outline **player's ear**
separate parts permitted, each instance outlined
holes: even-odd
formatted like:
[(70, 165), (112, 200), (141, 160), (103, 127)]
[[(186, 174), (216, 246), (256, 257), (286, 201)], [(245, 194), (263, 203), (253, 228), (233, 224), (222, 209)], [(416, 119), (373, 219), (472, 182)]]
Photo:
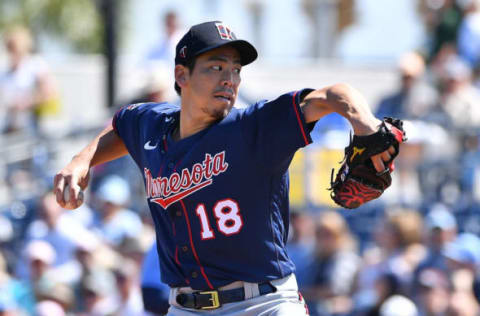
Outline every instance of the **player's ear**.
[(184, 88), (186, 84), (188, 77), (188, 68), (183, 65), (176, 65), (174, 71), (175, 76), (175, 80), (178, 85), (180, 88)]

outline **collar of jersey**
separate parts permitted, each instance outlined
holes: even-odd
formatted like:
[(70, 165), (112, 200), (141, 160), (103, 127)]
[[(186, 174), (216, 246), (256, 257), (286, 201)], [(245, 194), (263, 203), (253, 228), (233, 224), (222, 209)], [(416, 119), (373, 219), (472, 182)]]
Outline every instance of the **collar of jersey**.
[(169, 149), (178, 148), (178, 147), (187, 148), (193, 145), (198, 139), (199, 138), (203, 136), (213, 125), (206, 128), (194, 134), (182, 139), (175, 141), (172, 136), (175, 129), (178, 125), (179, 124), (179, 120), (173, 123), (167, 130), (166, 134), (166, 138)]
[(223, 119), (218, 122), (214, 123), (206, 128), (196, 133), (178, 141), (175, 141), (172, 136), (175, 129), (180, 123), (180, 111), (172, 115), (174, 119), (166, 129), (166, 139), (168, 145), (178, 145), (182, 144), (182, 147), (184, 146), (183, 144), (188, 144), (193, 145), (198, 138), (206, 134), (209, 130), (215, 126), (223, 123), (228, 121), (232, 116), (233, 118), (233, 113), (237, 111), (236, 107), (232, 109), (229, 114)]

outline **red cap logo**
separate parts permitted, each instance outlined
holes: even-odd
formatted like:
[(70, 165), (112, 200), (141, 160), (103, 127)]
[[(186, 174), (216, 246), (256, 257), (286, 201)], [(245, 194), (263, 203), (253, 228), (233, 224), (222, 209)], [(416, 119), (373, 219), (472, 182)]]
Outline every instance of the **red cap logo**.
[(231, 31), (229, 27), (226, 26), (222, 23), (215, 23), (216, 27), (221, 39), (226, 40), (234, 40), (235, 38), (235, 34)]

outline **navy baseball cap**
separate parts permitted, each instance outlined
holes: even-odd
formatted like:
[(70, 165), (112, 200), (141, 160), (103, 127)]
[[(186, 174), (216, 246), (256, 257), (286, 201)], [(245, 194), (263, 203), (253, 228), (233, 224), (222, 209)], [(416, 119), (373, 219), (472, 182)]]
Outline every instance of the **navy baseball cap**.
[(239, 51), (241, 59), (241, 65), (243, 66), (252, 62), (257, 58), (258, 54), (253, 45), (244, 40), (238, 39), (231, 29), (222, 22), (220, 21), (211, 21), (192, 26), (189, 30), (178, 43), (176, 47), (175, 65), (180, 64), (185, 65), (193, 58), (208, 51), (227, 45), (234, 47)]

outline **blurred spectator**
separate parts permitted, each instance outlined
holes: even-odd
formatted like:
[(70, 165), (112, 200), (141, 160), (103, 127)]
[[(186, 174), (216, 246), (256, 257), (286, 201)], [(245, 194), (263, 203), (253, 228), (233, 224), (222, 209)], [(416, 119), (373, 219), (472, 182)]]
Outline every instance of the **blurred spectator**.
[(451, 287), (447, 272), (444, 270), (433, 268), (427, 268), (422, 270), (418, 277), (418, 296), (415, 296), (417, 304), (419, 308), (419, 316), (443, 316), (447, 315), (451, 292)]
[(175, 53), (175, 47), (178, 42), (184, 33), (183, 29), (181, 29), (179, 23), (179, 19), (177, 13), (173, 11), (169, 11), (162, 17), (163, 29), (164, 34), (156, 46), (151, 49), (147, 56), (147, 61), (161, 61), (170, 64), (174, 61)]
[(70, 286), (59, 282), (53, 283), (45, 283), (47, 282), (41, 284), (38, 290), (37, 295), (37, 304), (40, 304), (45, 301), (53, 302), (57, 304), (64, 312), (69, 311), (73, 307), (74, 299), (74, 295), (73, 291)]
[(8, 315), (7, 310), (9, 309), (20, 312), (22, 311), (29, 314), (33, 313), (34, 305), (35, 300), (28, 286), (11, 276), (7, 270), (7, 263), (3, 255), (0, 252), (0, 315)]
[(471, 68), (479, 67), (480, 63), (480, 0), (461, 0), (457, 1), (462, 5), (464, 12), (464, 17), (459, 27), (457, 45), (459, 56), (468, 63)]
[(347, 224), (341, 215), (334, 211), (323, 211), (316, 223), (316, 245), (311, 278), (313, 283), (310, 288), (304, 288), (302, 292), (306, 300), (309, 304), (309, 308), (312, 315), (341, 315), (350, 311), (352, 307), (350, 296), (353, 290), (353, 284), (359, 268), (360, 263), (360, 259), (356, 252), (355, 242), (351, 235)]
[(455, 240), (447, 245), (444, 251), (446, 257), (447, 257), (450, 270), (453, 287), (453, 291), (450, 302), (451, 315), (469, 315), (476, 316), (480, 311), (478, 302), (475, 296), (475, 279), (478, 273), (478, 269), (480, 262), (480, 238), (473, 234), (469, 233), (461, 233)]
[[(148, 205), (144, 198), (144, 192), (145, 192), (143, 179), (142, 175), (137, 172), (136, 168), (138, 168), (134, 160), (128, 155), (112, 161), (95, 166), (91, 174), (90, 185), (90, 192), (93, 193), (89, 202), (90, 206), (93, 210), (99, 207), (99, 201), (95, 194), (105, 178), (112, 175), (117, 175), (124, 179), (128, 179), (130, 198), (127, 203), (132, 210), (138, 213), (145, 209), (147, 210), (150, 217), (150, 210), (148, 209)], [(89, 221), (88, 226), (92, 225), (93, 218)], [(111, 124), (111, 120), (108, 120), (105, 125)], [(96, 212), (92, 211), (92, 217)], [(111, 110), (115, 111), (119, 108)]]
[(169, 286), (163, 283), (161, 280), (160, 270), (156, 240), (150, 248), (145, 256), (142, 267), (141, 284), (142, 297), (144, 305), (146, 311), (156, 314), (161, 315), (167, 314), (169, 306), (168, 302), (170, 290)]
[(139, 280), (139, 270), (137, 264), (130, 259), (124, 258), (113, 270), (116, 282), (116, 286), (118, 290), (118, 296), (116, 304), (117, 308), (115, 312), (115, 316), (138, 316), (143, 315), (144, 310), (140, 287)]
[(97, 316), (114, 315), (117, 305), (115, 301), (116, 291), (114, 276), (110, 273), (91, 273), (86, 276), (82, 283), (82, 291), (85, 298), (85, 308), (84, 312), (80, 312), (79, 315), (92, 316)]
[(445, 272), (448, 271), (446, 258), (444, 255), (445, 246), (456, 238), (457, 230), (457, 225), (456, 220), (452, 213), (442, 204), (436, 204), (425, 217), (425, 242), (427, 253), (424, 259), (420, 263), (415, 272), (417, 282), (420, 275), (424, 269), (435, 268)]
[(55, 249), (57, 254), (53, 265), (62, 278), (64, 282), (70, 283), (79, 278), (79, 272), (75, 264), (75, 249), (79, 240), (91, 239), (96, 238), (88, 230), (73, 219), (56, 203), (55, 195), (51, 192), (49, 192), (39, 199), (39, 218), (30, 224), (26, 234), (26, 240), (43, 240), (49, 243)]
[[(76, 257), (80, 266), (81, 273), (81, 277), (74, 286), (75, 300), (75, 306), (74, 308), (76, 312), (85, 312), (87, 308), (87, 303), (91, 302), (87, 296), (91, 294), (89, 291), (85, 290), (84, 286), (86, 283), (88, 278), (93, 275), (96, 276), (103, 280), (114, 280), (112, 273), (108, 269), (107, 263), (105, 265), (105, 260), (118, 262), (119, 260), (117, 256), (113, 261), (111, 258), (112, 256), (108, 251), (109, 248), (104, 246), (101, 242), (89, 240), (86, 240), (79, 243), (76, 252)], [(109, 257), (110, 259), (105, 259)]]
[(439, 80), (443, 75), (444, 70), (443, 69), (446, 62), (450, 59), (457, 56), (457, 50), (455, 44), (450, 44), (442, 47), (442, 48), (436, 55), (433, 59), (428, 66), (428, 70), (427, 74), (432, 83), (436, 86), (437, 92), (441, 86)]
[(425, 255), (425, 248), (421, 243), (421, 236), (423, 225), (422, 217), (416, 210), (402, 209), (392, 209), (386, 215), (375, 229), (374, 236), (376, 245), (364, 252), (364, 265), (360, 271), (355, 296), (357, 308), (363, 309), (374, 304), (376, 295), (373, 291), (376, 281), (381, 275), (390, 274), (396, 277), (403, 291), (407, 292), (410, 289), (414, 271)]
[(400, 280), (393, 274), (388, 273), (379, 276), (375, 283), (376, 302), (373, 306), (365, 311), (359, 313), (363, 316), (417, 316), (417, 309), (413, 302), (408, 298), (407, 298), (403, 292)]
[(130, 201), (130, 188), (128, 182), (119, 176), (115, 175), (109, 175), (102, 180), (97, 190), (94, 194), (98, 202), (98, 212), (100, 216), (96, 218), (94, 225), (102, 238), (110, 245), (117, 248), (124, 239), (128, 237), (134, 237), (140, 234), (142, 230), (142, 223), (140, 217), (132, 211), (126, 208), (127, 205)]
[(56, 256), (55, 250), (48, 242), (40, 240), (33, 240), (26, 245), (26, 256), (30, 266), (30, 271), (29, 280), (35, 296), (38, 300), (41, 290), (46, 284), (52, 284), (57, 282), (57, 278), (58, 276), (53, 268), (53, 264), (55, 260)]
[(142, 239), (143, 229), (142, 233), (137, 236), (132, 237), (130, 236), (125, 237), (122, 241), (118, 246), (116, 250), (123, 257), (131, 259), (137, 266), (139, 268), (141, 267), (145, 254), (147, 250), (147, 241)]
[(474, 277), (472, 271), (468, 269), (460, 269), (453, 271), (451, 277), (453, 290), (450, 298), (448, 315), (455, 316), (478, 316), (480, 311), (479, 305), (475, 298), (472, 288), (473, 279)]
[(463, 129), (476, 128), (480, 127), (480, 108), (477, 101), (480, 100), (480, 91), (472, 84), (472, 72), (468, 65), (456, 56), (451, 56), (444, 62), (440, 80), (441, 86), (440, 93), (441, 91), (440, 111), (444, 112), (446, 116), (446, 122), (443, 122), (444, 126), (451, 126), (457, 129)]
[(290, 215), (290, 228), (289, 239), (287, 245), (287, 251), (290, 258), (296, 266), (296, 277), (301, 292), (304, 287), (307, 287), (313, 283), (311, 269), (314, 262), (315, 240), (315, 223), (313, 217), (305, 211), (299, 211), (293, 210)]
[(458, 29), (463, 17), (463, 13), (461, 7), (458, 5), (457, 0), (441, 0), (433, 1), (425, 0), (427, 1), (422, 1), (424, 5), (424, 17), (427, 31), (429, 35), (428, 60), (429, 62), (436, 57), (436, 55), (446, 46), (456, 44)]
[(39, 119), (50, 114), (56, 114), (59, 110), (59, 101), (58, 96), (54, 82), (49, 72), (48, 66), (40, 56), (32, 55), (33, 45), (33, 40), (29, 30), (20, 26), (16, 26), (7, 31), (4, 35), (4, 41), (8, 55), (9, 62), (8, 68), (4, 73), (0, 74), (0, 131), (4, 133), (9, 133), (18, 131), (35, 133), (38, 132), (38, 127)]
[(469, 233), (460, 233), (455, 240), (447, 244), (444, 249), (444, 256), (448, 259), (447, 263), (450, 270), (454, 271), (459, 269), (463, 269), (471, 271), (472, 273), (476, 273), (477, 269), (480, 264), (480, 238), (473, 234)]
[(383, 98), (377, 107), (376, 116), (380, 118), (388, 116), (404, 119), (412, 119), (425, 117), (429, 112), (436, 102), (438, 96), (436, 91), (427, 82), (423, 76), (425, 71), (425, 63), (423, 57), (419, 54), (415, 52), (410, 52), (401, 56), (398, 62), (397, 68), (400, 84), (396, 92)]

